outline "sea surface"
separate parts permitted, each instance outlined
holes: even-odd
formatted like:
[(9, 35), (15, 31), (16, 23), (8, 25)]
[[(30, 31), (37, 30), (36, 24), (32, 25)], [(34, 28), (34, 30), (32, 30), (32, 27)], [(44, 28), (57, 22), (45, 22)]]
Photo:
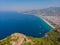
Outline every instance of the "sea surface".
[(0, 12), (0, 39), (2, 39), (14, 33), (20, 33), (24, 34), (28, 36), (37, 37), (37, 38), (42, 37), (53, 28), (51, 27), (41, 19), (41, 18), (31, 14), (24, 14), (13, 12)]

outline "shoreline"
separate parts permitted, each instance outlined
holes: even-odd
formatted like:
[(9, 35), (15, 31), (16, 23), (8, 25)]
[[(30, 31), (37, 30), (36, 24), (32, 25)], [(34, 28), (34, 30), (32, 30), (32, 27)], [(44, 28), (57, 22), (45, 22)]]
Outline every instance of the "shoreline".
[[(55, 28), (52, 24), (51, 26), (51, 23), (50, 23), (41, 16), (38, 16), (50, 26), (54, 29)], [(36, 16), (37, 16), (37, 15), (36, 14)]]
[[(50, 26), (54, 29), (55, 27), (50, 23), (41, 16), (39, 15), (33, 14), (31, 14), (39, 17), (44, 21)], [(25, 14), (29, 14), (27, 13), (22, 13)]]

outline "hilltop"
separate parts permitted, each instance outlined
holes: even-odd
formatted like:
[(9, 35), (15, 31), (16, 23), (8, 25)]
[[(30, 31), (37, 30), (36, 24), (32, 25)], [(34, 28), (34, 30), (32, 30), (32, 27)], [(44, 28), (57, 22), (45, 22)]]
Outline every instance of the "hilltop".
[(12, 34), (4, 39), (2, 40), (0, 40), (0, 45), (24, 45), (24, 43), (29, 43), (33, 44), (34, 43), (30, 40), (32, 39), (27, 38), (24, 34), (19, 33), (16, 33)]

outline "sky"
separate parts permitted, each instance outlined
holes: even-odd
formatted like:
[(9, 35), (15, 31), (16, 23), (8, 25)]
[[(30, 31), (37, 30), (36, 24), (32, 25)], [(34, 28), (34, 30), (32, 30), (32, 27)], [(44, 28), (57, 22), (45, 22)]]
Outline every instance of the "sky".
[(51, 7), (60, 7), (60, 0), (0, 0), (0, 11), (24, 11), (36, 9), (41, 9)]

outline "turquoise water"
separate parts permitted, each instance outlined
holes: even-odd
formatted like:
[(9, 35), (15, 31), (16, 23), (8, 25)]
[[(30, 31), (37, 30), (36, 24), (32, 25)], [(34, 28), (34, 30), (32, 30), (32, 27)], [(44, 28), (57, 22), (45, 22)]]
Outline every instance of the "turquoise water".
[(28, 36), (39, 37), (43, 37), (45, 34), (46, 33), (48, 32), (53, 28), (51, 27), (40, 18), (36, 16), (29, 14), (21, 14), (14, 12), (0, 12), (0, 39), (2, 39), (6, 37), (7, 36), (12, 35), (10, 34), (18, 32), (24, 34)]

